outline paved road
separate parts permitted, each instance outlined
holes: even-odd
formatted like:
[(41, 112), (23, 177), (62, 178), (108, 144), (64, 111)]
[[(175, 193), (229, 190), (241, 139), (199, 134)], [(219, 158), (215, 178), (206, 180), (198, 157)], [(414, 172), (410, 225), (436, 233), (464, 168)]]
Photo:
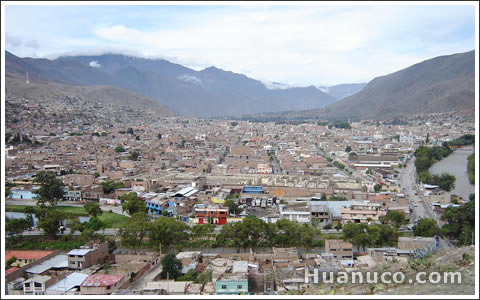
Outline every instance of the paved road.
[(435, 219), (434, 214), (428, 203), (427, 204), (423, 197), (423, 192), (418, 186), (415, 181), (416, 171), (415, 165), (415, 161), (416, 160), (412, 159), (407, 162), (407, 166), (401, 170), (399, 177), (400, 184), (406, 187), (405, 193), (409, 201), (409, 206), (412, 210), (412, 220), (417, 220), (423, 218), (430, 218)]
[(146, 273), (136, 280), (135, 281), (129, 288), (133, 290), (143, 290), (146, 284), (147, 283), (153, 281), (153, 280), (157, 275), (161, 273), (162, 269), (162, 267), (161, 263), (159, 263), (151, 269)]

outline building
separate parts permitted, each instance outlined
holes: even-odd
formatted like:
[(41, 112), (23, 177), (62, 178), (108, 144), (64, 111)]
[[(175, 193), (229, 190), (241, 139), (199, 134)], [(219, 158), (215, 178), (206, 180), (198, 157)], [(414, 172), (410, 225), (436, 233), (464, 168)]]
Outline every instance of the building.
[(63, 199), (66, 201), (78, 201), (82, 200), (81, 193), (81, 191), (79, 190), (73, 190), (66, 186), (63, 189)]
[(242, 193), (253, 194), (262, 194), (263, 192), (263, 187), (261, 186), (244, 186), (242, 189)]
[(71, 269), (77, 269), (81, 270), (82, 269), (98, 263), (104, 259), (108, 254), (108, 242), (100, 244), (95, 244), (91, 243), (91, 245), (83, 246), (79, 249), (74, 249), (67, 253), (68, 257), (68, 267)]
[(195, 208), (195, 218), (194, 223), (197, 224), (208, 224), (223, 225), (227, 223), (228, 213), (228, 209), (226, 208), (216, 208), (209, 207), (205, 208)]
[(22, 267), (27, 265), (37, 260), (47, 256), (53, 253), (54, 251), (29, 250), (28, 250), (10, 250), (5, 252), (5, 260), (6, 262), (12, 258), (13, 257), (15, 257), (16, 261), (15, 262), (11, 264), (11, 266)]
[(82, 283), (89, 275), (83, 273), (75, 272), (70, 274), (63, 279), (48, 287), (45, 292), (46, 295), (80, 295), (80, 287)]
[(224, 273), (217, 279), (215, 283), (216, 289), (216, 295), (233, 295), (248, 294), (248, 277), (246, 273), (242, 273), (232, 274)]
[(343, 241), (344, 240), (335, 239), (333, 240), (325, 240), (325, 252), (327, 253), (331, 253), (335, 258), (340, 259), (353, 259), (353, 246), (351, 243)]
[(49, 286), (55, 282), (55, 279), (49, 276), (36, 275), (31, 278), (24, 281), (23, 284), (23, 291), (24, 295), (44, 295), (47, 288)]
[(429, 248), (437, 248), (437, 241), (435, 237), (399, 237), (398, 240), (398, 246), (397, 244), (398, 249), (403, 250), (411, 250)]
[(371, 222), (380, 223), (380, 216), (383, 216), (387, 214), (387, 208), (382, 205), (383, 204), (377, 203), (368, 203), (364, 204), (356, 204), (349, 207), (344, 205), (341, 209), (341, 216), (343, 224), (350, 223), (366, 223)]
[(118, 289), (123, 285), (124, 281), (124, 276), (120, 275), (106, 274), (94, 274), (89, 276), (81, 283), (80, 287), (80, 291), (81, 295), (105, 295), (110, 294), (114, 291)]

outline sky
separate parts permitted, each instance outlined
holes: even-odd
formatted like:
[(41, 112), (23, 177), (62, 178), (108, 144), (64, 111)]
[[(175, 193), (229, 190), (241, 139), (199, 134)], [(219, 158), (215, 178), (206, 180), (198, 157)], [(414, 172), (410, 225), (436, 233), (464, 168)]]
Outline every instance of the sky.
[(471, 2), (467, 5), (435, 5), (431, 2), (425, 2), (420, 5), (381, 5), (380, 1), (373, 4), (325, 5), (325, 3), (257, 3), (221, 5), (208, 3), (204, 5), (155, 5), (151, 2), (146, 5), (95, 5), (22, 5), (6, 2), (5, 7), (5, 49), (18, 56), (53, 59), (62, 55), (117, 53), (150, 58), (161, 58), (197, 70), (212, 66), (238, 73), (266, 82), (278, 82), (293, 86), (328, 86), (337, 84), (367, 82), (378, 76), (386, 75), (433, 57), (475, 50), (475, 7)]

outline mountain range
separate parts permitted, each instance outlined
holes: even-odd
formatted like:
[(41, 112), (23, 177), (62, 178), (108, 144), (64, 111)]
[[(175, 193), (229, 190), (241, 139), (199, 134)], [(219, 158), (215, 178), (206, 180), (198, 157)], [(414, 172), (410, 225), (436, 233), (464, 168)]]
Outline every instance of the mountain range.
[(269, 88), (262, 82), (243, 75), (211, 67), (198, 71), (161, 59), (148, 59), (115, 54), (108, 54), (97, 56), (77, 56), (61, 57), (54, 60), (26, 58), (20, 58), (8, 52), (6, 52), (6, 72), (24, 76), (28, 71), (31, 82), (54, 82), (66, 85), (81, 86), (110, 86), (126, 90), (150, 97), (165, 105), (177, 114), (192, 117), (218, 117), (231, 115), (236, 116), (246, 114), (292, 110), (303, 110), (323, 107), (337, 101), (335, 97), (331, 96), (315, 87)]
[[(148, 59), (117, 54), (107, 54), (95, 56), (75, 56), (61, 57), (54, 60), (26, 58), (20, 58), (6, 51), (6, 78), (23, 78), (27, 72), (32, 83), (49, 85), (59, 91), (75, 92), (90, 97), (108, 97), (103, 101), (115, 101), (114, 98), (119, 98), (121, 102), (170, 113), (166, 107), (175, 113), (189, 117), (214, 117), (284, 119), (386, 119), (398, 117), (409, 113), (442, 112), (472, 109), (475, 107), (475, 63), (474, 50), (470, 52), (441, 56), (424, 61), (388, 75), (375, 78), (367, 84), (344, 84), (328, 87), (321, 86), (292, 87), (279, 83), (271, 83), (267, 84), (240, 74), (211, 67), (198, 71), (161, 59)], [(25, 93), (18, 90), (21, 85), (16, 84), (17, 94)], [(8, 80), (7, 90), (13, 89), (10, 85)]]

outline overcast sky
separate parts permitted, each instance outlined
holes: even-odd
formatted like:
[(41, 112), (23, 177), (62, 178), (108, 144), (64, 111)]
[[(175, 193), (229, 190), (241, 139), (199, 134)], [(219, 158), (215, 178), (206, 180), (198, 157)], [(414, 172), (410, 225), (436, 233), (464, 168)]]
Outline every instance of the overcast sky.
[(469, 51), (475, 49), (475, 5), (432, 5), (428, 2), (418, 5), (366, 5), (295, 5), (232, 5), (172, 6), (154, 5), (138, 6), (124, 5), (102, 6), (94, 5), (86, 6), (19, 6), (13, 2), (5, 7), (5, 49), (19, 56), (55, 58), (65, 54), (100, 54), (107, 51), (146, 57), (161, 58), (198, 70), (212, 65), (227, 70), (244, 74), (255, 79), (278, 82), (298, 86), (367, 82), (375, 77), (388, 74), (430, 58), (437, 56)]

